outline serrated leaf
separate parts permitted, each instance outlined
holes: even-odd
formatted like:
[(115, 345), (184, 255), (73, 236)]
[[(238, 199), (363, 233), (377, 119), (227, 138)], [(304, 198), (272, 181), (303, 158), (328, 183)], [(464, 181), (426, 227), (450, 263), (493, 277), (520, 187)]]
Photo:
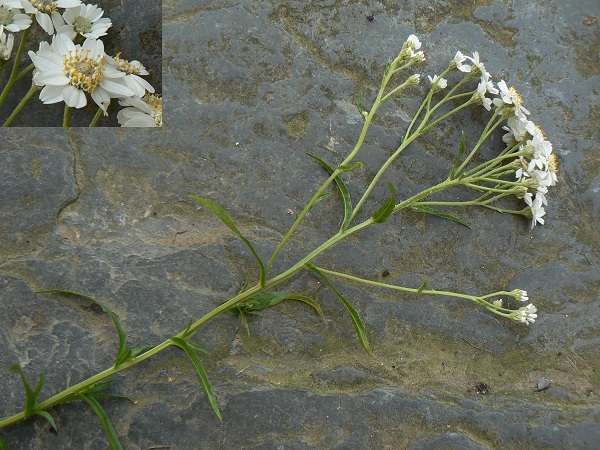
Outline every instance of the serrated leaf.
[(123, 450), (119, 440), (115, 430), (110, 421), (107, 415), (102, 407), (92, 394), (78, 394), (77, 396), (82, 399), (88, 402), (98, 417), (107, 435), (107, 436), (111, 450)]
[(91, 301), (99, 305), (109, 316), (113, 322), (118, 333), (119, 343), (115, 366), (116, 367), (129, 359), (131, 355), (131, 348), (126, 345), (126, 334), (119, 321), (115, 313), (104, 303), (88, 295), (77, 292), (65, 290), (54, 289), (50, 290), (46, 290), (36, 291), (37, 294), (48, 293), (57, 293), (78, 296)]
[(422, 276), (421, 275), (422, 280), (422, 284), (417, 290), (418, 293), (422, 292), (425, 288), (426, 290), (427, 284), (426, 279)]
[(449, 179), (452, 180), (454, 179), (456, 175), (456, 171), (457, 171), (460, 165), (460, 161), (462, 158), (462, 156), (465, 152), (465, 146), (466, 136), (464, 131), (462, 131), (461, 139), (459, 145), (458, 153), (453, 162), (453, 167), (449, 175)]
[(310, 264), (305, 264), (306, 267), (321, 277), (332, 289), (347, 309), (351, 317), (355, 329), (360, 342), (369, 355), (374, 356), (369, 345), (364, 326), (357, 312), (326, 276), (316, 267)]
[(445, 213), (430, 207), (423, 205), (414, 205), (410, 208), (415, 211), (434, 215), (454, 221), (470, 229), (472, 229), (471, 225), (467, 222), (462, 219), (451, 214)]
[(385, 222), (392, 213), (394, 209), (395, 205), (395, 198), (396, 190), (392, 183), (388, 180), (387, 182), (390, 190), (391, 195), (385, 203), (373, 214), (372, 219), (374, 223), (381, 223)]
[(197, 195), (190, 195), (189, 197), (197, 201), (207, 207), (217, 215), (225, 225), (237, 235), (247, 246), (258, 263), (260, 271), (260, 287), (264, 286), (266, 274), (264, 265), (261, 259), (256, 252), (250, 241), (241, 233), (228, 213), (220, 206), (208, 199)]
[(203, 365), (200, 359), (193, 349), (189, 346), (189, 342), (177, 337), (172, 337), (171, 340), (174, 344), (185, 352), (192, 362), (195, 368), (202, 388), (209, 404), (220, 421), (222, 421), (222, 417), (217, 404), (216, 398)]
[[(336, 175), (335, 182), (339, 192), (342, 199), (344, 211), (344, 218), (342, 222), (341, 229), (342, 232), (347, 228), (350, 222), (352, 214), (352, 203), (350, 194), (345, 184), (342, 179)], [(314, 159), (322, 165), (322, 166), (330, 175), (334, 173), (334, 169), (328, 165), (325, 161), (313, 154), (307, 153), (308, 156)]]
[(44, 373), (41, 374), (35, 391), (31, 389), (31, 388), (25, 377), (25, 376), (19, 364), (14, 364), (10, 369), (10, 371), (19, 375), (21, 379), (24, 386), (25, 392), (26, 397), (24, 407), (24, 414), (25, 418), (30, 417), (34, 412), (35, 403), (40, 391), (43, 384), (44, 378)]
[(52, 416), (46, 411), (41, 410), (39, 411), (35, 411), (34, 414), (38, 415), (45, 418), (48, 421), (55, 431), (58, 431), (57, 428), (56, 424)]

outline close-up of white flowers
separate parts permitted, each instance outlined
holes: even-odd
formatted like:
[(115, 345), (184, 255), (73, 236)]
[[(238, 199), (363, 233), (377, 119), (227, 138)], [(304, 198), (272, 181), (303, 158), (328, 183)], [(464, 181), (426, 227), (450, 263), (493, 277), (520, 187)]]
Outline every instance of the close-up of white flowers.
[[(122, 126), (162, 126), (162, 99), (158, 94), (150, 100), (152, 112), (144, 110), (149, 107), (145, 95), (155, 93), (155, 89), (144, 77), (151, 74), (138, 59), (129, 61), (120, 57), (120, 52), (114, 57), (107, 55), (102, 37), (110, 37), (112, 21), (98, 5), (83, 3), (79, 0), (0, 0), (0, 74), (8, 61), (12, 59), (13, 68), (0, 96), (0, 109), (15, 84), (31, 72), (33, 85), (3, 124), (7, 127), (38, 91), (41, 103), (45, 105), (64, 103), (63, 126), (70, 126), (73, 109), (82, 109), (92, 102), (99, 107), (89, 126), (96, 126), (101, 116), (108, 116), (111, 99), (117, 99), (128, 108), (136, 108), (144, 114), (150, 114), (151, 120), (132, 120), (130, 109), (120, 114), (117, 120)], [(47, 41), (43, 40), (36, 45), (36, 49), (26, 50), (25, 45), (34, 22), (51, 38)], [(22, 53), (27, 53), (33, 64), (20, 69)]]

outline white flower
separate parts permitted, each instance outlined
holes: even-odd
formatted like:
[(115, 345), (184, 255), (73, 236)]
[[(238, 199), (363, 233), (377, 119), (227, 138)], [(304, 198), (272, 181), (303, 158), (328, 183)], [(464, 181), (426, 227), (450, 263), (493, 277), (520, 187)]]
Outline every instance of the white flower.
[(104, 47), (102, 41), (88, 38), (82, 45), (75, 45), (67, 35), (59, 34), (53, 36), (51, 46), (40, 44), (40, 48), (37, 53), (29, 51), (30, 56), (38, 72), (34, 77), (36, 84), (44, 87), (40, 94), (40, 99), (43, 103), (48, 104), (64, 101), (68, 107), (82, 108), (87, 104), (86, 93), (89, 93), (94, 101), (105, 113), (111, 98), (133, 96), (133, 92), (123, 85), (117, 82), (125, 74), (106, 66), (103, 60), (104, 54)]
[(491, 74), (488, 72), (484, 71), (481, 76), (481, 83), (485, 84), (487, 92), (493, 95), (495, 95), (499, 93), (499, 89), (495, 88), (493, 83), (491, 80)]
[(119, 104), (127, 107), (119, 111), (117, 115), (118, 122), (123, 127), (162, 127), (162, 99), (159, 95), (151, 94), (147, 94), (142, 98), (127, 98), (119, 100)]
[(416, 63), (422, 62), (425, 61), (425, 55), (423, 51), (418, 51), (411, 56), (411, 59)]
[(518, 289), (515, 289), (510, 293), (517, 301), (526, 302), (530, 299), (529, 298), (526, 291)]
[(471, 70), (471, 66), (467, 64), (463, 64), (463, 63), (466, 59), (466, 57), (459, 51), (457, 51), (454, 58), (453, 59), (450, 64), (451, 69), (454, 70), (458, 70), (462, 72), (469, 73)]
[(430, 83), (430, 85), (436, 85), (435, 90), (435, 92), (439, 92), (438, 91), (447, 87), (447, 80), (444, 78), (437, 76), (439, 75), (434, 75), (432, 79), (432, 77), (428, 75), (428, 79)]
[(535, 227), (537, 223), (544, 224), (544, 219), (542, 218), (545, 214), (545, 210), (542, 206), (542, 200), (537, 195), (530, 207), (532, 216), (532, 220), (531, 229)]
[(487, 86), (485, 82), (481, 81), (478, 85), (476, 94), (475, 94), (479, 99), (486, 110), (490, 111), (491, 110), (492, 100), (488, 98), (484, 97), (487, 92)]
[(513, 105), (515, 109), (514, 112), (515, 114), (520, 120), (527, 121), (526, 115), (529, 115), (530, 113), (527, 109), (522, 106), (523, 100), (521, 96), (514, 87), (508, 88), (505, 81), (501, 80), (497, 85), (500, 91), (500, 98), (496, 98), (492, 101), (497, 107), (501, 107), (505, 105)]
[(520, 317), (520, 322), (529, 325), (529, 323), (534, 323), (536, 318), (537, 318), (537, 308), (531, 303), (526, 306), (519, 309)]
[(407, 39), (404, 45), (408, 47), (410, 47), (414, 50), (417, 50), (421, 48), (421, 43), (417, 36), (413, 34), (411, 34)]
[(65, 24), (63, 19), (59, 12), (55, 10), (58, 8), (73, 8), (81, 5), (81, 0), (21, 0), (21, 4), (27, 14), (36, 14), (36, 19), (39, 25), (50, 35), (54, 34), (55, 30), (59, 29)]
[(14, 35), (9, 32), (8, 37), (4, 32), (3, 27), (4, 26), (0, 25), (0, 55), (4, 60), (8, 60), (11, 55), (14, 43)]
[(406, 83), (411, 86), (416, 85), (418, 85), (420, 81), (420, 74), (413, 74), (407, 79)]
[(57, 32), (67, 34), (73, 41), (78, 34), (86, 38), (93, 38), (97, 39), (107, 34), (107, 31), (112, 25), (110, 18), (102, 18), (104, 11), (96, 5), (82, 5), (77, 7), (67, 9), (62, 15), (66, 24), (59, 28)]
[(479, 59), (479, 54), (476, 50), (471, 57), (465, 57), (473, 62), (473, 66), (471, 68), (471, 72), (473, 72), (478, 75), (482, 75), (486, 73), (486, 71), (484, 65)]
[(140, 98), (144, 96), (146, 92), (153, 93), (155, 92), (154, 88), (145, 80), (138, 75), (148, 75), (149, 73), (139, 61), (135, 60), (130, 62), (120, 58), (120, 54), (119, 52), (115, 58), (108, 56), (110, 55), (105, 55), (104, 60), (107, 64), (119, 71), (124, 73), (125, 75), (119, 79), (119, 82), (123, 84), (133, 91), (135, 96)]
[(0, 0), (0, 23), (7, 31), (14, 32), (18, 32), (29, 28), (32, 22), (31, 18), (27, 14), (22, 14), (20, 2), (17, 2), (5, 0)]

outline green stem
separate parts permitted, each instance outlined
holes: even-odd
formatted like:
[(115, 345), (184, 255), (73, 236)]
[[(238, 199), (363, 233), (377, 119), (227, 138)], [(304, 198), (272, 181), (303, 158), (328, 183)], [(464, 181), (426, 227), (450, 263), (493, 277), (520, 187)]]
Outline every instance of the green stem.
[(104, 111), (100, 108), (98, 108), (98, 110), (95, 115), (89, 126), (90, 127), (95, 127), (97, 124)]
[(69, 127), (72, 115), (72, 107), (70, 107), (65, 104), (65, 106), (63, 118), (63, 127)]
[(21, 110), (29, 101), (37, 91), (38, 87), (33, 82), (30, 89), (8, 118), (7, 118), (2, 127), (8, 127)]
[(11, 74), (7, 83), (0, 95), (0, 106), (2, 106), (6, 98), (12, 87), (19, 77), (18, 71), (20, 62), (21, 56), (25, 47), (28, 35), (31, 28), (30, 27), (23, 31), (20, 44), (16, 53)]
[[(312, 207), (316, 201), (323, 192), (335, 179), (341, 173), (337, 167), (324, 184), (316, 192), (306, 205), (303, 210), (298, 216), (294, 223), (287, 233), (282, 239), (276, 248), (266, 267), (267, 273), (273, 264), (278, 254), (285, 244), (290, 238), (306, 214)], [(339, 166), (348, 165), (360, 149), (364, 141), (366, 134), (375, 114), (377, 109), (381, 103), (381, 99), (388, 82), (394, 72), (391, 71), (384, 76), (376, 99), (371, 110), (366, 117), (358, 140), (353, 150)]]

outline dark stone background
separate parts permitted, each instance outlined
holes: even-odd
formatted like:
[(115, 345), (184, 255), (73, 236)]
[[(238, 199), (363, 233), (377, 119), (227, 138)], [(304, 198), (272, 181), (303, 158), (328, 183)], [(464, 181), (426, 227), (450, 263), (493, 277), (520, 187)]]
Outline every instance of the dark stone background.
[[(84, 2), (97, 5), (105, 11), (103, 17), (110, 18), (113, 25), (101, 39), (104, 43), (106, 53), (114, 57), (120, 51), (122, 59), (141, 61), (150, 74), (143, 77), (154, 87), (157, 93), (162, 93), (162, 53), (161, 2), (157, 0), (100, 0), (93, 2)], [(11, 123), (11, 127), (62, 127), (65, 102), (48, 105), (44, 105), (39, 99), (39, 93), (37, 93)], [(0, 110), (0, 124), (4, 123), (30, 88), (31, 84), (31, 73), (17, 81)], [(73, 109), (71, 127), (88, 127), (99, 107), (88, 94), (88, 103), (83, 109)], [(44, 32), (34, 19), (28, 41), (27, 50), (37, 51), (39, 41), (51, 42), (51, 36)], [(118, 105), (118, 100), (112, 99), (108, 111), (109, 115), (101, 117), (97, 127), (120, 127), (116, 118), (117, 113), (122, 107)], [(15, 36), (15, 45), (12, 56), (6, 65), (2, 74), (2, 88), (10, 75), (22, 32)], [(19, 68), (24, 69), (33, 62), (24, 50)]]
[[(240, 289), (247, 274), (255, 278), (255, 263), (244, 245), (210, 213), (187, 200), (190, 193), (207, 196), (227, 209), (265, 258), (291, 224), (311, 194), (327, 175), (303, 154), (310, 150), (333, 164), (342, 161), (360, 133), (361, 121), (354, 105), (361, 90), (366, 108), (374, 97), (386, 59), (395, 55), (409, 33), (419, 34), (429, 58), (422, 75), (440, 73), (456, 51), (478, 50), (496, 81), (504, 77), (524, 95), (532, 119), (543, 127), (560, 160), (559, 185), (550, 192), (546, 225), (533, 229), (521, 218), (475, 209), (460, 211), (474, 230), (437, 218), (407, 212), (355, 236), (320, 257), (319, 265), (378, 280), (418, 287), (425, 275), (429, 287), (480, 294), (503, 289), (526, 288), (541, 314), (532, 327), (501, 320), (465, 301), (384, 292), (337, 281), (363, 318), (375, 357), (369, 357), (359, 346), (349, 318), (333, 294), (308, 273), (297, 274), (284, 288), (311, 296), (323, 304), (327, 324), (299, 302), (283, 303), (250, 320), (250, 338), (233, 315), (217, 317), (195, 339), (213, 353), (204, 360), (224, 417), (221, 424), (208, 407), (189, 361), (171, 349), (119, 376), (111, 390), (132, 396), (137, 402), (103, 401), (125, 448), (217, 449), (408, 448), (596, 448), (599, 438), (600, 302), (598, 113), (600, 9), (597, 1), (452, 2), (448, 1), (353, 2), (195, 1), (163, 2), (165, 127), (146, 130), (100, 129), (4, 130), (0, 154), (0, 245), (2, 269), (0, 299), (0, 417), (20, 411), (24, 398), (18, 377), (7, 370), (18, 361), (32, 383), (42, 370), (47, 378), (41, 400), (112, 365), (118, 340), (109, 318), (83, 300), (35, 294), (37, 289), (60, 288), (84, 292), (105, 301), (120, 316), (132, 346), (163, 341)], [(462, 129), (471, 137), (482, 126), (479, 111), (471, 111), (409, 149), (387, 175), (405, 197), (445, 177)], [(87, 405), (72, 403), (52, 410), (60, 431), (55, 435), (41, 417), (0, 432), (12, 449), (108, 448), (101, 426)], [(395, 147), (422, 90), (415, 88), (405, 100), (383, 106), (359, 157), (367, 167), (346, 177), (355, 198), (379, 165)], [(278, 260), (280, 269), (290, 265), (336, 230), (341, 212), (336, 194), (318, 205)], [(548, 390), (535, 391), (541, 378), (551, 380)], [(384, 185), (373, 193), (379, 203), (387, 196)], [(490, 387), (486, 395), (476, 392), (481, 382)]]

